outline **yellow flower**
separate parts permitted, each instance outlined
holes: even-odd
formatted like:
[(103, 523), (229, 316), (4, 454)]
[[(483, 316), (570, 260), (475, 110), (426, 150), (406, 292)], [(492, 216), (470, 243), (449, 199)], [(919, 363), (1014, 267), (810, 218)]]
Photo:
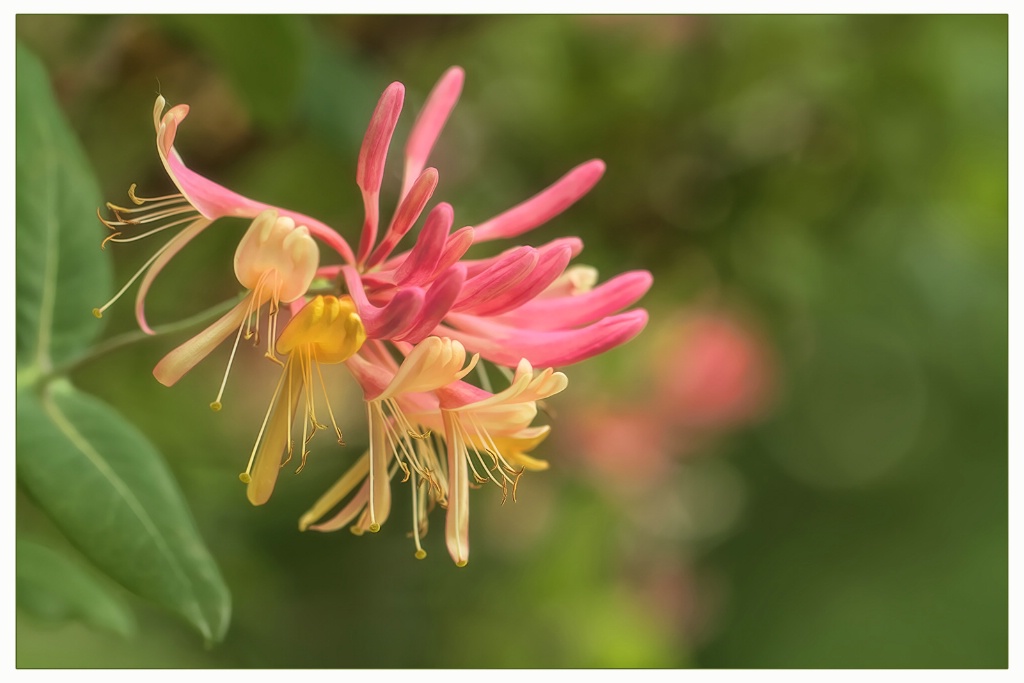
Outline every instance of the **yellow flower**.
[[(360, 349), (366, 339), (365, 330), (350, 297), (318, 296), (303, 307), (282, 331), (276, 345), (277, 352), (285, 356), (284, 368), (246, 468), (239, 478), (247, 485), (247, 497), (253, 505), (261, 505), (268, 500), (274, 488), (280, 468), (292, 458), (294, 447), (291, 430), (301, 397), (305, 398), (300, 472), (308, 456), (307, 445), (317, 430), (326, 428), (316, 417), (312, 389), (314, 369), (327, 399), (320, 363), (336, 364), (347, 360)], [(339, 442), (344, 443), (328, 401), (327, 410)]]

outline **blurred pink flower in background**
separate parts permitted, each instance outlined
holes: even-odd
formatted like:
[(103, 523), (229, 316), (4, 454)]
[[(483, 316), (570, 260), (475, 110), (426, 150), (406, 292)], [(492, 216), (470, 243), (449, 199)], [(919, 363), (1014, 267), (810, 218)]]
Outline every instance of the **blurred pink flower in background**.
[(565, 420), (565, 438), (561, 443), (567, 454), (584, 459), (598, 477), (614, 488), (640, 490), (667, 476), (677, 458), (698, 453), (713, 443), (718, 435), (760, 419), (770, 407), (775, 385), (773, 354), (755, 326), (737, 313), (724, 308), (701, 307), (671, 315), (655, 328), (637, 355), (646, 359), (648, 365), (635, 374), (635, 385), (623, 387), (619, 393), (634, 397), (627, 401), (584, 404)]
[(686, 429), (703, 432), (724, 430), (751, 422), (762, 416), (768, 408), (774, 387), (774, 370), (769, 347), (753, 326), (727, 310), (706, 309), (687, 313), (660, 328), (656, 344), (660, 351), (654, 377), (654, 408), (659, 412), (664, 423), (678, 425)]

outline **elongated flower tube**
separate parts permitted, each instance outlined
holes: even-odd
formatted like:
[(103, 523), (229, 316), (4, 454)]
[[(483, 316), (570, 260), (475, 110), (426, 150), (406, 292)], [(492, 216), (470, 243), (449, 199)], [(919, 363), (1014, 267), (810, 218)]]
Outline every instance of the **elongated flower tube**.
[(260, 311), (265, 304), (270, 303), (267, 325), (268, 357), (275, 358), (273, 353), (279, 304), (292, 302), (305, 294), (315, 274), (319, 261), (319, 250), (305, 226), (296, 226), (292, 218), (278, 216), (275, 210), (266, 210), (257, 216), (239, 244), (234, 259), (234, 269), (239, 282), (249, 290), (244, 298), (216, 322), (165, 356), (154, 369), (154, 375), (164, 386), (171, 386), (237, 329), (235, 340), (218, 396), (211, 405), (215, 410), (220, 409), (220, 401), (235, 352), (244, 331), (246, 339), (254, 337), (259, 343)]
[[(136, 280), (142, 277), (135, 305), (136, 318), (142, 330), (149, 334), (154, 334), (146, 319), (144, 307), (145, 298), (155, 278), (168, 262), (194, 238), (218, 219), (227, 216), (254, 218), (265, 210), (274, 209), (279, 215), (305, 226), (309, 233), (322, 240), (349, 262), (354, 260), (351, 248), (340, 234), (317, 220), (302, 214), (249, 199), (197, 174), (186, 166), (174, 146), (177, 129), (189, 112), (189, 105), (182, 104), (172, 107), (165, 112), (166, 102), (162, 96), (157, 96), (153, 112), (157, 150), (160, 160), (179, 193), (155, 197), (141, 197), (136, 192), (136, 185), (131, 185), (128, 192), (132, 206), (128, 207), (107, 203), (106, 207), (113, 215), (113, 219), (105, 219), (97, 212), (100, 221), (112, 231), (103, 242), (123, 243), (136, 241), (174, 229), (180, 230), (152, 256), (107, 303), (93, 310), (94, 315), (101, 317), (104, 311), (123, 295)], [(147, 228), (140, 234), (129, 234), (139, 227)]]
[(300, 399), (305, 396), (300, 471), (305, 464), (308, 454), (307, 446), (317, 430), (327, 428), (317, 419), (312, 389), (315, 372), (322, 389), (328, 414), (340, 444), (344, 444), (342, 434), (329, 403), (320, 364), (339, 364), (353, 356), (366, 340), (365, 332), (351, 299), (345, 297), (317, 296), (303, 307), (284, 329), (277, 341), (277, 352), (286, 356), (282, 374), (258, 435), (246, 468), (240, 476), (241, 481), (247, 484), (247, 496), (252, 505), (262, 505), (269, 499), (275, 486), (279, 469), (293, 457), (292, 427)]

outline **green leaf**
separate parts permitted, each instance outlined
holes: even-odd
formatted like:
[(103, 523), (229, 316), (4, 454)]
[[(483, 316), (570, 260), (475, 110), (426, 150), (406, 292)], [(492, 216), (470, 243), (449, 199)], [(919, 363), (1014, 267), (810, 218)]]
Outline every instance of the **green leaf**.
[(23, 390), (18, 396), (16, 448), (18, 477), (25, 489), (74, 544), (99, 567), (130, 590), (180, 614), (202, 633), (208, 642), (221, 640), (230, 619), (230, 596), (215, 563), (202, 542), (186, 504), (163, 460), (146, 438), (107, 405), (79, 391), (63, 380), (47, 385), (41, 395)]
[(268, 127), (280, 126), (290, 119), (301, 87), (307, 53), (304, 27), (298, 17), (274, 15), (174, 15), (160, 18), (163, 23), (194, 42), (213, 59), (231, 82), (257, 122)]
[(85, 569), (64, 555), (44, 545), (20, 536), (17, 539), (16, 562), (16, 590), (18, 606), (37, 618), (54, 621), (76, 618), (95, 626), (126, 637), (135, 631), (135, 619), (129, 607), (119, 598), (113, 595)]
[(94, 215), (101, 201), (97, 183), (85, 156), (56, 103), (43, 65), (28, 51), (19, 45), (16, 54), (16, 343), (18, 369), (32, 367), (43, 373), (87, 350), (103, 328), (90, 311), (109, 297), (112, 276), (109, 264), (98, 246), (105, 232)]

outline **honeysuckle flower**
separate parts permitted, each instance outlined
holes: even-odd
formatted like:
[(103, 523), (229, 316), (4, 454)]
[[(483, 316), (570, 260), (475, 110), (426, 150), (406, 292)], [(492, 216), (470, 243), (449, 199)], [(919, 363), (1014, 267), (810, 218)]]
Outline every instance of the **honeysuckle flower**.
[(153, 374), (164, 386), (171, 386), (229, 336), (231, 332), (237, 330), (228, 366), (217, 397), (211, 406), (218, 410), (232, 360), (244, 330), (247, 339), (255, 336), (258, 344), (261, 307), (270, 303), (266, 331), (268, 346), (267, 356), (276, 360), (273, 351), (277, 330), (278, 304), (295, 301), (304, 295), (312, 282), (319, 262), (319, 251), (306, 226), (297, 226), (292, 218), (278, 215), (274, 209), (268, 209), (258, 215), (239, 243), (234, 258), (234, 270), (239, 282), (249, 290), (244, 298), (222, 317), (207, 328), (169, 353), (154, 368)]
[[(370, 430), (370, 448), (300, 520), (300, 530), (334, 531), (357, 520), (352, 532), (378, 531), (390, 512), (389, 479), (401, 469), (412, 490), (413, 534), (418, 558), (426, 557), (420, 541), (427, 528), (427, 514), (434, 503), (447, 507), (446, 538), (450, 554), (460, 567), (468, 561), (468, 494), (471, 472), (474, 484), (493, 483), (514, 496), (519, 477), (525, 469), (542, 470), (548, 465), (527, 455), (549, 434), (550, 426), (529, 427), (537, 413), (536, 403), (565, 389), (567, 377), (550, 369), (534, 372), (528, 361), (522, 359), (508, 389), (493, 394), (460, 380), (477, 364), (476, 355), (466, 364), (466, 351), (459, 342), (431, 336), (414, 347), (397, 371), (391, 372), (356, 355), (347, 363), (366, 390)], [(329, 519), (315, 524), (361, 485), (350, 501)]]
[(509, 483), (515, 488), (522, 470), (516, 470), (503, 453), (497, 439), (509, 441), (508, 453), (516, 453), (515, 459), (521, 461), (526, 451), (543, 439), (546, 432), (528, 427), (538, 412), (536, 403), (564, 390), (568, 382), (566, 375), (548, 368), (535, 373), (529, 361), (524, 358), (520, 362), (509, 387), (495, 395), (463, 382), (452, 384), (439, 390), (441, 414), (448, 451), (449, 501), (446, 519), (446, 541), (450, 555), (458, 566), (464, 566), (468, 561), (469, 550), (468, 527), (468, 495), (470, 471), (476, 483), (494, 482), (506, 493)]
[[(346, 363), (365, 391), (371, 445), (363, 458), (302, 517), (300, 528), (305, 529), (339, 503), (365, 477), (366, 481), (353, 500), (330, 520), (312, 527), (317, 530), (328, 531), (344, 527), (359, 514), (364, 513), (354, 529), (358, 534), (367, 530), (377, 532), (390, 512), (390, 478), (400, 468), (413, 489), (414, 531), (418, 553), (423, 553), (418, 538), (425, 516), (418, 500), (419, 481), (425, 481), (435, 492), (434, 498), (444, 503), (446, 496), (446, 482), (443, 476), (444, 466), (438, 458), (431, 430), (408, 415), (431, 398), (427, 393), (459, 381), (476, 366), (478, 355), (468, 360), (464, 346), (447, 338), (429, 337), (413, 347), (399, 368), (390, 357), (381, 356), (372, 361), (356, 355)], [(433, 402), (436, 411), (437, 398)]]
[[(144, 275), (136, 297), (135, 312), (138, 323), (144, 332), (153, 333), (145, 317), (144, 304), (146, 295), (155, 278), (171, 259), (194, 238), (220, 217), (254, 218), (265, 210), (274, 209), (281, 218), (289, 218), (351, 260), (353, 252), (340, 234), (312, 217), (252, 200), (234, 192), (190, 170), (184, 163), (174, 146), (177, 129), (189, 112), (189, 106), (181, 103), (165, 111), (166, 101), (162, 96), (157, 96), (153, 112), (157, 152), (168, 175), (178, 190), (177, 194), (149, 198), (138, 196), (134, 183), (127, 191), (133, 206), (125, 207), (107, 202), (106, 207), (114, 216), (113, 220), (104, 219), (97, 209), (98, 218), (113, 232), (103, 242), (123, 243), (136, 241), (176, 228), (181, 229), (149, 259), (107, 303), (93, 310), (94, 316), (101, 317), (103, 312), (123, 295), (136, 280)], [(141, 226), (149, 228), (141, 234), (125, 234)]]
[[(183, 104), (164, 112), (164, 99), (158, 97), (154, 114), (159, 158), (181, 194), (145, 199), (128, 191), (136, 209), (107, 204), (115, 220), (103, 220), (114, 232), (107, 241), (131, 241), (172, 228), (180, 229), (97, 315), (142, 277), (135, 312), (142, 330), (151, 332), (144, 315), (144, 298), (156, 275), (190, 240), (221, 216), (254, 218), (235, 255), (235, 273), (247, 292), (243, 300), (214, 324), (167, 355), (153, 371), (159, 381), (170, 386), (235, 330), (229, 369), (240, 339), (267, 334), (267, 356), (284, 366), (244, 473), (248, 500), (258, 506), (270, 499), (280, 468), (293, 457), (292, 428), (304, 395), (300, 471), (308, 456), (307, 443), (324, 426), (315, 415), (314, 369), (327, 398), (320, 363), (343, 364), (363, 390), (369, 429), (369, 450), (300, 518), (300, 528), (328, 531), (351, 525), (352, 532), (378, 531), (391, 512), (391, 479), (400, 472), (412, 491), (413, 529), (417, 557), (425, 556), (421, 541), (431, 508), (446, 507), (446, 546), (457, 565), (468, 562), (468, 489), (490, 481), (514, 498), (522, 472), (549, 466), (531, 454), (551, 431), (550, 425), (534, 425), (538, 403), (565, 389), (567, 376), (552, 369), (595, 356), (630, 340), (647, 324), (644, 309), (627, 310), (652, 286), (649, 272), (628, 272), (599, 285), (595, 269), (570, 263), (584, 248), (578, 237), (559, 238), (539, 246), (518, 245), (485, 259), (465, 258), (474, 243), (519, 237), (555, 218), (588, 193), (602, 177), (606, 166), (597, 158), (578, 165), (540, 193), (480, 224), (455, 229), (454, 207), (444, 201), (431, 205), (440, 173), (426, 162), (461, 93), (464, 72), (456, 66), (445, 73), (428, 97), (405, 144), (403, 179), (391, 220), (382, 221), (380, 202), (386, 159), (404, 102), (404, 85), (389, 84), (375, 107), (356, 164), (356, 178), (365, 211), (356, 250), (339, 233), (312, 218), (245, 198), (187, 169), (172, 144), (189, 108)], [(485, 369), (477, 387), (465, 378), (482, 359), (504, 370), (510, 385), (493, 392)], [(315, 238), (338, 254), (341, 262), (320, 267)], [(334, 286), (334, 295), (310, 298), (310, 284), (317, 278)], [(423, 224), (408, 250), (394, 253), (425, 213)], [(293, 317), (277, 336), (277, 314), (285, 304)], [(155, 225), (145, 234), (124, 237), (129, 227)], [(328, 403), (327, 412), (341, 444), (341, 430)], [(212, 407), (219, 407), (228, 372)], [(266, 306), (266, 326), (259, 320)]]
[[(589, 192), (605, 171), (603, 162), (594, 160), (581, 164), (536, 196), (481, 224), (453, 231), (454, 209), (444, 201), (431, 208), (412, 248), (396, 255), (394, 249), (423, 212), (438, 184), (437, 170), (426, 166), (428, 155), (461, 92), (462, 69), (450, 69), (432, 91), (410, 134), (398, 207), (380, 239), (379, 198), (385, 160), (404, 100), (404, 88), (396, 82), (386, 89), (375, 109), (360, 153), (356, 177), (363, 197), (365, 216), (356, 261), (322, 268), (318, 275), (339, 280), (352, 298), (366, 327), (369, 343), (345, 364), (363, 387), (369, 415), (370, 450), (300, 519), (300, 528), (329, 531), (350, 525), (354, 532), (377, 531), (390, 510), (389, 477), (401, 471), (413, 490), (413, 533), (418, 558), (425, 555), (420, 543), (429, 507), (447, 507), (446, 543), (457, 565), (468, 561), (468, 486), (490, 481), (514, 495), (519, 476), (527, 469), (544, 469), (548, 464), (529, 455), (550, 432), (550, 426), (530, 426), (537, 413), (537, 402), (562, 390), (568, 380), (550, 368), (534, 374), (533, 366), (567, 365), (597, 355), (634, 337), (647, 322), (645, 310), (622, 311), (637, 301), (652, 285), (649, 272), (627, 273), (599, 286), (595, 269), (569, 263), (583, 248), (579, 238), (561, 238), (539, 247), (517, 246), (488, 259), (468, 260), (463, 257), (474, 243), (519, 236), (551, 220)], [(434, 346), (442, 340), (516, 372), (508, 389), (493, 394), (450, 375), (443, 383), (420, 363), (423, 344)], [(412, 388), (407, 379), (421, 372), (435, 380), (433, 388)], [(399, 368), (386, 347), (407, 356)], [(327, 521), (320, 521), (347, 498), (348, 502)]]
[(317, 420), (313, 396), (314, 370), (323, 390), (327, 411), (339, 443), (343, 444), (342, 434), (329, 403), (320, 364), (338, 364), (348, 359), (360, 349), (366, 338), (361, 321), (350, 298), (318, 295), (301, 309), (288, 323), (277, 340), (277, 352), (285, 356), (282, 374), (258, 435), (247, 466), (240, 478), (247, 486), (247, 497), (253, 505), (261, 505), (268, 500), (274, 488), (279, 471), (293, 456), (292, 427), (300, 398), (305, 395), (300, 472), (307, 459), (307, 445), (317, 430), (326, 428)]

